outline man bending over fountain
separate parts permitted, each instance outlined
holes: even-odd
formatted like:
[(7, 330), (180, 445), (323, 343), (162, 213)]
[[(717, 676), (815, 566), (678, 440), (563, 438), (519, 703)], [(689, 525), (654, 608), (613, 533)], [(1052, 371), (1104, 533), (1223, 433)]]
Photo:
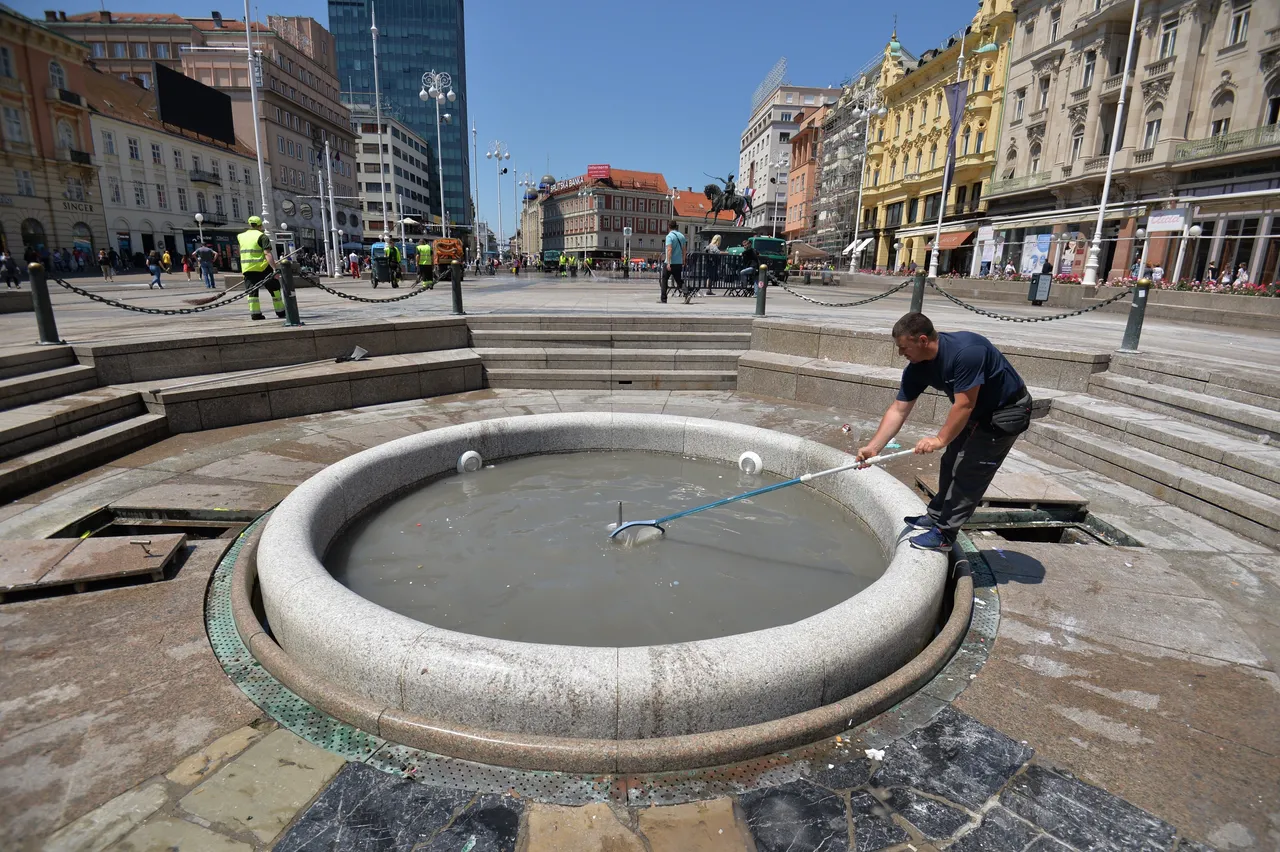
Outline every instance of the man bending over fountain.
[(946, 448), (940, 464), (938, 488), (924, 515), (905, 517), (906, 525), (924, 531), (909, 539), (913, 548), (949, 552), (961, 527), (971, 517), (1018, 435), (1029, 427), (1032, 401), (1024, 382), (1003, 354), (986, 338), (973, 332), (937, 332), (929, 318), (921, 313), (909, 313), (898, 320), (891, 332), (900, 354), (910, 362), (904, 370), (896, 398), (885, 413), (873, 438), (856, 455), (863, 460), (876, 456), (900, 430), (921, 393), (930, 387), (945, 393), (952, 404), (945, 422), (935, 436), (922, 438), (913, 449), (920, 455)]

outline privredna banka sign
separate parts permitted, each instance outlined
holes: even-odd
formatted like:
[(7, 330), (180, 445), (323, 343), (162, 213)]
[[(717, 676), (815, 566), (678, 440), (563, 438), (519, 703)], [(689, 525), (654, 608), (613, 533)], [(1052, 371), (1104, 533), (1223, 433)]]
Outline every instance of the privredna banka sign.
[(88, 203), (67, 201), (63, 200), (62, 205), (64, 210), (71, 212), (93, 214), (95, 211), (94, 205)]

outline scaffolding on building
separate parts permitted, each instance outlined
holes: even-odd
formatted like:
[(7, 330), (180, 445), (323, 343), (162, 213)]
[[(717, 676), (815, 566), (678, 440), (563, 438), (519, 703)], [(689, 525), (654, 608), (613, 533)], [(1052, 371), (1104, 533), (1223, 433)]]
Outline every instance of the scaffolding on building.
[(851, 238), (865, 151), (865, 141), (858, 133), (860, 124), (853, 115), (857, 109), (870, 105), (876, 100), (883, 57), (878, 56), (841, 84), (842, 94), (836, 104), (831, 107), (822, 125), (816, 147), (819, 166), (815, 176), (814, 227), (808, 241), (838, 259)]

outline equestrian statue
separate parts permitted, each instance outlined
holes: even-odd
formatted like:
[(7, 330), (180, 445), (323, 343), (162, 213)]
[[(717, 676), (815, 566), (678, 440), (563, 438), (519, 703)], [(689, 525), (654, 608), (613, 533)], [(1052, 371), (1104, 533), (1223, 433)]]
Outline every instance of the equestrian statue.
[[(737, 193), (733, 174), (729, 174), (723, 181), (717, 177), (708, 175), (717, 183), (707, 184), (704, 190), (705, 197), (712, 202), (712, 207), (704, 217), (704, 221), (726, 210), (732, 211), (735, 215), (734, 225), (744, 225), (746, 215), (750, 213), (752, 209), (751, 200)], [(723, 183), (723, 188), (718, 184)]]

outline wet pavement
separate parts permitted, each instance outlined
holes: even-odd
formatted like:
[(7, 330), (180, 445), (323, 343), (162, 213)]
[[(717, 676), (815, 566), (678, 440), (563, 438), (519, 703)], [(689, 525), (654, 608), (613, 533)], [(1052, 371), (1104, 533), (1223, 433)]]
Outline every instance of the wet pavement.
[[(1276, 849), (1280, 843), (1280, 684), (1274, 670), (1280, 639), (1280, 557), (1264, 547), (1020, 442), (1004, 468), (1055, 482), (1088, 499), (1091, 510), (1144, 543), (1142, 548), (1030, 543), (977, 534), (993, 573), (1001, 611), (997, 640), (968, 683), (938, 682), (862, 729), (829, 764), (809, 765), (798, 779), (680, 805), (562, 807), (515, 795), (422, 784), (339, 759), (279, 728), (228, 681), (210, 650), (201, 611), (206, 585), (226, 541), (190, 541), (172, 580), (0, 605), (0, 846), (71, 849), (498, 849), (847, 850)], [(176, 436), (0, 509), (0, 539), (40, 539), (101, 505), (215, 505), (232, 511), (262, 511), (316, 469), (351, 453), (423, 429), (497, 416), (559, 410), (663, 411), (768, 426), (850, 450), (871, 433), (877, 415), (760, 399), (726, 392), (487, 391)], [(905, 483), (930, 476), (932, 460), (908, 458), (887, 468)]]

